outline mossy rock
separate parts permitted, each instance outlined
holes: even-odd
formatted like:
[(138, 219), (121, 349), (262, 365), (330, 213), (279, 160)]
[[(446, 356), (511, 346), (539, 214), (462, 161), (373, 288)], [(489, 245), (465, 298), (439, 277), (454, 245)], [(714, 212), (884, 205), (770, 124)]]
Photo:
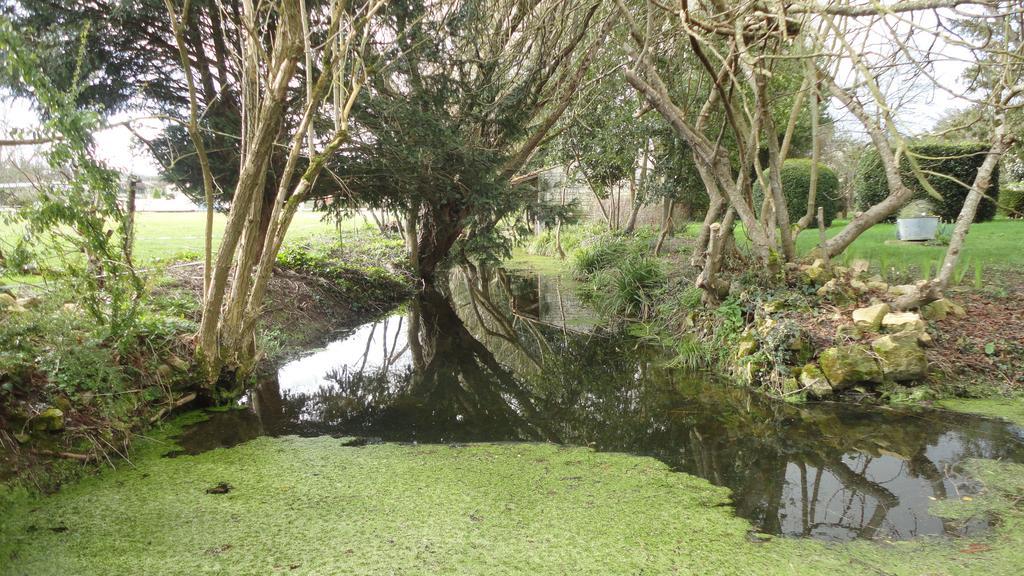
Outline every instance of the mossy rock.
[(928, 371), (928, 361), (918, 342), (918, 332), (904, 332), (881, 337), (872, 342), (872, 349), (878, 357), (885, 378), (899, 382), (921, 380), (927, 377)]
[(844, 390), (864, 382), (879, 383), (883, 381), (882, 371), (870, 350), (860, 345), (846, 345), (826, 349), (820, 356), (819, 361), (822, 371), (835, 391)]
[(921, 314), (924, 319), (934, 321), (944, 320), (950, 315), (961, 317), (965, 316), (965, 311), (962, 307), (947, 299), (943, 298), (925, 305), (921, 309)]
[(64, 429), (64, 415), (63, 411), (55, 407), (50, 407), (34, 417), (32, 421), (33, 430), (44, 432), (56, 432)]
[(811, 265), (802, 267), (801, 272), (804, 282), (811, 285), (822, 286), (832, 279), (832, 275), (825, 268), (823, 260), (819, 259), (814, 261)]
[(1, 310), (17, 306), (17, 299), (12, 295), (8, 293), (0, 293), (0, 310)]
[(820, 369), (815, 364), (807, 364), (802, 369), (800, 375), (800, 385), (805, 388), (810, 395), (817, 398), (823, 398), (832, 394), (833, 390), (828, 380)]
[(744, 358), (753, 354), (757, 351), (759, 344), (756, 338), (752, 334), (748, 334), (741, 337), (736, 347), (736, 354), (737, 358)]

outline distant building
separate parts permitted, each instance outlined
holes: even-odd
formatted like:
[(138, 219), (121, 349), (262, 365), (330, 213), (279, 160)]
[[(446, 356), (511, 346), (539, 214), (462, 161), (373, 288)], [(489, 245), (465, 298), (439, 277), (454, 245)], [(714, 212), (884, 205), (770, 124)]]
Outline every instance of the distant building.
[[(540, 199), (549, 203), (566, 204), (576, 200), (581, 211), (581, 221), (607, 224), (608, 220), (617, 223), (617, 227), (625, 226), (631, 210), (628, 183), (613, 187), (606, 198), (598, 199), (583, 178), (571, 174), (562, 166), (556, 166), (538, 173), (534, 178)], [(638, 213), (637, 225), (646, 225), (661, 226), (662, 208), (660, 201), (644, 205)], [(536, 232), (540, 232), (540, 227), (538, 223)]]

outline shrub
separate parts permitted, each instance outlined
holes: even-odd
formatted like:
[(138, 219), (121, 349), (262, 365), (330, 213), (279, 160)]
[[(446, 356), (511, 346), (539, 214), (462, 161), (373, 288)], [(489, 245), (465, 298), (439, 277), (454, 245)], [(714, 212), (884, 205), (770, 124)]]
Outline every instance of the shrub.
[[(784, 195), (786, 199), (790, 221), (794, 223), (805, 215), (807, 208), (808, 193), (810, 187), (812, 159), (789, 159), (784, 162), (780, 174)], [(842, 207), (842, 201), (840, 197), (838, 177), (828, 166), (818, 163), (818, 180), (816, 190), (816, 206), (824, 209), (825, 224), (828, 226)], [(755, 206), (759, 207), (764, 194), (759, 184), (755, 188)]]
[(1019, 218), (1024, 217), (1024, 182), (1018, 182), (1003, 186), (999, 195), (999, 212), (1003, 215), (1013, 218)]
[[(927, 199), (933, 202), (936, 214), (945, 221), (955, 220), (959, 215), (969, 190), (957, 181), (971, 185), (988, 149), (987, 144), (972, 142), (949, 143), (933, 142), (923, 142), (910, 145), (910, 150), (917, 155), (920, 168), (944, 176), (930, 175), (927, 180), (942, 197), (941, 201), (927, 193), (910, 171), (909, 163), (905, 157), (901, 162), (901, 174), (904, 183), (916, 191), (913, 199)], [(890, 193), (881, 160), (876, 150), (869, 150), (861, 159), (854, 185), (858, 210), (864, 210), (881, 201)], [(989, 221), (995, 216), (996, 204), (986, 197), (980, 202), (974, 222)], [(992, 176), (990, 187), (985, 193), (990, 197), (997, 196), (999, 176), (998, 167)]]
[(913, 218), (923, 216), (931, 216), (935, 214), (935, 203), (931, 199), (919, 198), (911, 201), (898, 211), (898, 218)]

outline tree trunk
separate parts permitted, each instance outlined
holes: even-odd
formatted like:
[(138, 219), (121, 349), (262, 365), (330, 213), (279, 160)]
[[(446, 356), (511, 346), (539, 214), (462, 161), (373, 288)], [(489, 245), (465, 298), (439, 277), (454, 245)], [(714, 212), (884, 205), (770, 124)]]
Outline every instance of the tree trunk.
[(132, 267), (132, 260), (135, 235), (136, 200), (139, 183), (139, 179), (135, 177), (130, 177), (127, 188), (127, 202), (124, 227), (125, 231), (124, 248), (123, 250), (126, 263)]
[(564, 260), (566, 256), (561, 243), (561, 229), (562, 223), (560, 218), (557, 218), (555, 233), (556, 249), (559, 256), (559, 259)]
[(666, 238), (670, 235), (672, 228), (672, 214), (675, 203), (672, 199), (666, 198), (667, 205), (667, 209), (663, 211), (662, 229), (653, 252), (655, 256), (659, 255), (663, 244)]
[(410, 266), (414, 270), (418, 270), (420, 265), (419, 248), (419, 242), (417, 229), (419, 216), (419, 211), (418, 204), (415, 204), (407, 213), (405, 218), (403, 234), (408, 253)]
[(631, 211), (624, 233), (632, 235), (635, 229), (638, 214), (645, 201), (646, 185), (650, 145), (648, 141), (645, 145), (644, 152), (642, 156), (642, 161), (639, 182), (635, 182), (635, 175), (630, 175), (630, 193)]
[(695, 267), (703, 266), (706, 251), (711, 235), (711, 228), (714, 223), (718, 221), (725, 206), (725, 200), (717, 191), (709, 189), (710, 201), (709, 207), (704, 219), (701, 229), (698, 235), (691, 260), (691, 265)]
[[(825, 222), (824, 211), (823, 207), (817, 207), (817, 218), (819, 233), (819, 246), (824, 246), (827, 240), (827, 228)], [(821, 250), (825, 270), (831, 274), (831, 265), (830, 258), (826, 250)]]
[[(719, 304), (728, 294), (729, 288), (728, 283), (718, 277), (723, 255), (724, 236), (727, 228), (720, 223), (715, 223), (710, 226), (708, 246), (704, 260), (704, 266), (695, 283), (703, 292), (702, 299), (705, 305), (712, 306)], [(726, 214), (726, 219), (731, 219), (731, 209)]]
[(467, 211), (466, 206), (457, 206), (451, 203), (447, 203), (441, 206), (427, 206), (422, 212), (418, 240), (418, 258), (417, 275), (428, 284), (434, 284), (436, 274), (464, 229), (464, 215)]

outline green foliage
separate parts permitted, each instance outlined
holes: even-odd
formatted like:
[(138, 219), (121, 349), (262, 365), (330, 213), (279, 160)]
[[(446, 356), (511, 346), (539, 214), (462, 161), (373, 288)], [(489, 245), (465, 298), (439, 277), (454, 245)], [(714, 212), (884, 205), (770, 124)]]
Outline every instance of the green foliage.
[(585, 282), (583, 293), (604, 314), (640, 320), (651, 317), (657, 304), (667, 285), (667, 279), (660, 261), (649, 254), (654, 231), (647, 228), (640, 228), (634, 236), (622, 236), (614, 234), (604, 234), (596, 237), (574, 254), (573, 267), (577, 277)]
[(716, 308), (714, 312), (718, 320), (716, 327), (716, 335), (722, 342), (730, 342), (739, 336), (745, 324), (744, 315), (744, 310), (739, 300), (734, 297), (730, 297)]
[[(784, 162), (780, 174), (783, 190), (787, 205), (790, 221), (794, 223), (805, 215), (811, 178), (812, 161), (808, 159), (789, 159)], [(826, 226), (830, 225), (838, 212), (842, 209), (843, 202), (840, 196), (839, 181), (835, 173), (826, 165), (818, 163), (818, 179), (816, 189), (816, 207), (823, 207)], [(764, 193), (759, 183), (755, 188), (755, 206), (760, 206)]]
[[(42, 132), (53, 139), (44, 153), (51, 170), (64, 176), (63, 181), (40, 188), (37, 201), (20, 209), (16, 218), (26, 226), (19, 250), (33, 252), (43, 275), (66, 286), (97, 323), (106, 328), (105, 338), (118, 340), (132, 331), (144, 286), (131, 263), (131, 239), (127, 233), (129, 222), (118, 201), (119, 175), (96, 159), (93, 153), (92, 133), (103, 124), (99, 111), (79, 108), (75, 101), (81, 86), (78, 67), (68, 90), (58, 90), (43, 72), (36, 55), (24, 47), (22, 39), (8, 20), (0, 18), (0, 75), (32, 90), (37, 105), (44, 117)], [(88, 32), (87, 25), (82, 31), (82, 47)], [(85, 56), (80, 50), (76, 59), (80, 64)]]
[(954, 229), (954, 225), (951, 223), (942, 223), (937, 227), (935, 239), (931, 241), (931, 244), (938, 246), (948, 246), (951, 240)]
[[(529, 232), (525, 213), (542, 214), (547, 219), (570, 217), (566, 209), (538, 204), (537, 188), (530, 182), (514, 185), (509, 178), (523, 167), (522, 145), (544, 124), (539, 118), (553, 112), (549, 103), (562, 76), (559, 70), (575, 61), (571, 50), (586, 43), (568, 45), (568, 39), (577, 33), (550, 36), (550, 42), (535, 44), (518, 32), (547, 17), (528, 10), (512, 19), (514, 24), (494, 15), (506, 8), (487, 3), (462, 3), (449, 13), (412, 0), (394, 0), (375, 22), (384, 35), (399, 38), (393, 43), (370, 43), (368, 60), (387, 62), (388, 73), (371, 75), (353, 111), (353, 123), (360, 127), (344, 154), (334, 155), (330, 168), (343, 182), (324, 209), (342, 211), (367, 205), (403, 214), (416, 213), (420, 232), (418, 273), (429, 278), (451, 255), (492, 259), (509, 256), (513, 241)], [(492, 38), (505, 26), (513, 27), (509, 42), (479, 42), (479, 38)], [(577, 15), (562, 22), (566, 30), (583, 27)], [(540, 54), (565, 49), (559, 58), (547, 59)], [(531, 53), (526, 59), (520, 49)]]
[(675, 355), (669, 364), (691, 370), (710, 368), (717, 362), (720, 352), (712, 342), (708, 342), (692, 334), (683, 334), (674, 348)]
[(1024, 217), (1024, 182), (1016, 182), (1004, 185), (1001, 187), (999, 195), (999, 214), (1013, 218), (1020, 218)]
[(692, 284), (688, 284), (681, 293), (679, 300), (680, 304), (686, 309), (693, 310), (699, 309), (702, 303), (703, 294), (701, 290)]
[[(916, 158), (929, 183), (940, 194), (941, 199), (932, 197), (914, 176), (905, 157), (901, 160), (901, 174), (904, 183), (916, 191), (914, 198), (926, 199), (934, 203), (935, 213), (945, 221), (954, 221), (958, 216), (978, 170), (989, 147), (983, 143), (967, 142), (954, 143), (920, 142), (909, 146), (910, 151)], [(876, 150), (870, 150), (862, 156), (855, 182), (855, 192), (858, 209), (864, 210), (884, 199), (890, 192), (879, 155)], [(999, 186), (998, 168), (992, 175), (991, 183), (976, 213), (975, 222), (985, 222), (991, 220), (996, 212), (996, 204), (991, 200), (998, 195)]]
[(614, 266), (637, 253), (631, 242), (621, 237), (610, 235), (603, 235), (597, 237), (593, 242), (577, 251), (573, 260), (573, 267), (578, 277), (585, 278), (597, 272)]
[[(0, 420), (4, 419), (4, 413), (26, 405), (58, 405), (69, 401), (72, 410), (89, 413), (97, 428), (103, 428), (108, 420), (130, 420), (137, 413), (139, 399), (154, 400), (166, 397), (170, 376), (160, 376), (160, 359), (184, 353), (181, 337), (197, 330), (196, 324), (177, 315), (194, 311), (195, 303), (179, 299), (155, 298), (140, 308), (139, 318), (115, 345), (108, 340), (108, 332), (79, 307), (63, 303), (74, 295), (63, 290), (51, 294), (23, 312), (6, 315), (0, 325)], [(180, 378), (187, 378), (187, 373), (179, 373)]]

